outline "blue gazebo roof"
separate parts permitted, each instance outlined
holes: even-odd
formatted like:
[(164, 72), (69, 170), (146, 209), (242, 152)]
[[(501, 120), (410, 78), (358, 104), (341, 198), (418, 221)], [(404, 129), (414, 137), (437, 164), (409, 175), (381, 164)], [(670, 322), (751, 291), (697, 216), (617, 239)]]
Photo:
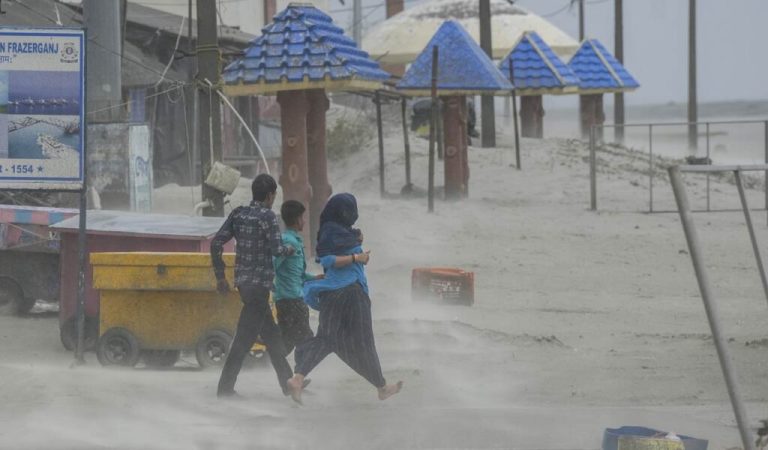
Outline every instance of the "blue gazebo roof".
[(353, 40), (344, 35), (344, 31), (333, 23), (332, 18), (310, 4), (292, 4), (275, 16), (272, 23), (263, 28), (261, 36), (251, 41), (243, 56), (230, 64), (223, 70), (224, 90), (228, 95), (254, 95), (289, 90), (316, 89), (339, 90), (371, 90), (379, 88), (382, 82), (390, 77), (367, 53), (359, 49)]
[(579, 78), (580, 94), (630, 91), (639, 88), (639, 84), (616, 58), (596, 39), (588, 39), (583, 42), (580, 48), (570, 61), (569, 66)]
[(495, 93), (508, 94), (513, 87), (507, 78), (503, 75), (486, 54), (474, 41), (467, 31), (458, 22), (450, 20), (444, 22), (421, 53), (412, 64), (402, 79), (397, 85), (398, 89), (417, 96), (429, 96), (431, 90), (432, 52), (433, 46), (438, 46), (438, 72), (437, 87), (439, 95), (457, 95)]
[(579, 79), (575, 74), (553, 51), (541, 38), (536, 32), (526, 31), (510, 53), (503, 59), (499, 67), (502, 73), (509, 78), (510, 72), (509, 67), (511, 59), (513, 61), (514, 77), (513, 83), (519, 95), (561, 94), (574, 92), (578, 89)]

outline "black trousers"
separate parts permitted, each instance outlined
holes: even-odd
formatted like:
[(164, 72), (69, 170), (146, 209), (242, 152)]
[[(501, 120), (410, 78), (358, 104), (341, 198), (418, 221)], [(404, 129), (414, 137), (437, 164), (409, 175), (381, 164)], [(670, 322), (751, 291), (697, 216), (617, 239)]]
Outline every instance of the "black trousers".
[(286, 358), (286, 352), (279, 328), (275, 322), (269, 304), (269, 289), (258, 286), (239, 286), (238, 290), (243, 304), (238, 323), (236, 333), (225, 362), (218, 385), (218, 394), (225, 395), (232, 392), (245, 357), (259, 337), (266, 346), (270, 358), (277, 375), (278, 382), (284, 394), (286, 391), (286, 381), (294, 375)]
[(330, 353), (336, 353), (347, 365), (377, 388), (383, 387), (386, 383), (384, 379), (375, 345), (372, 327), (371, 302), (368, 296), (359, 284), (355, 283), (344, 288), (320, 294), (320, 318), (316, 336), (299, 344), (296, 350), (296, 372), (306, 376)]
[(289, 355), (298, 344), (314, 336), (309, 323), (309, 310), (303, 299), (298, 299), (282, 299), (275, 302), (277, 311), (277, 317), (286, 351)]

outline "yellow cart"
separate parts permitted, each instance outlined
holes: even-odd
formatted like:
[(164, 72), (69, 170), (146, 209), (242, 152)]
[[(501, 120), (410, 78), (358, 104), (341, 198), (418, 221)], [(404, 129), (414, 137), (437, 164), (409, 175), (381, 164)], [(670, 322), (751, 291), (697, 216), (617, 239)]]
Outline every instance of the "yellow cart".
[[(204, 253), (154, 253), (133, 252), (129, 253), (93, 253), (90, 258), (93, 269), (93, 286), (100, 292), (100, 313), (97, 355), (101, 365), (135, 366), (142, 357), (149, 367), (171, 367), (178, 361), (182, 350), (194, 350), (199, 364), (203, 367), (214, 366), (223, 364), (235, 330), (241, 308), (239, 296), (235, 290), (226, 295), (216, 293), (216, 282), (209, 255)], [(233, 283), (234, 254), (227, 254), (223, 256), (227, 266), (227, 279)], [(256, 343), (252, 352), (263, 354), (265, 347)]]

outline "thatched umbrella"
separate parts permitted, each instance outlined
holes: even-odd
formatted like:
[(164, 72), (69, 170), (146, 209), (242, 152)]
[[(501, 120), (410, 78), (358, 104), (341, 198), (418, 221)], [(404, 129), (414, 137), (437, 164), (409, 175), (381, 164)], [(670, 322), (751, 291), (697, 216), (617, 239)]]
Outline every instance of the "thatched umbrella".
[(234, 96), (276, 94), (281, 108), (282, 142), (282, 173), (279, 181), (283, 188), (284, 198), (302, 201), (308, 207), (310, 220), (309, 236), (304, 237), (308, 245), (316, 234), (319, 223), (319, 215), (332, 190), (328, 181), (325, 143), (326, 113), (329, 106), (326, 91), (343, 90), (347, 91), (376, 90), (389, 75), (336, 26), (328, 15), (309, 4), (290, 4), (286, 9), (276, 15), (271, 23), (263, 29), (263, 34), (249, 45), (243, 56), (226, 67), (223, 73), (225, 94)]
[[(578, 51), (571, 59), (568, 64), (579, 79), (580, 109), (580, 115), (582, 138), (588, 138), (592, 126), (603, 124), (605, 118), (603, 108), (603, 93), (629, 92), (637, 89), (640, 85), (616, 58), (596, 39), (587, 39), (582, 44)], [(602, 139), (602, 129), (599, 129), (599, 135), (595, 138)]]
[(437, 95), (444, 97), (445, 104), (444, 123), (443, 127), (445, 144), (444, 156), (445, 172), (445, 194), (447, 199), (465, 197), (468, 193), (469, 168), (467, 154), (468, 143), (467, 130), (467, 95), (499, 94), (507, 95), (514, 89), (512, 85), (477, 44), (459, 22), (450, 20), (443, 23), (397, 85), (397, 89), (412, 96), (428, 96), (431, 92), (431, 80), (433, 57), (433, 47), (438, 49), (438, 59)]
[(560, 95), (577, 92), (579, 79), (573, 72), (554, 52), (536, 32), (526, 31), (510, 53), (501, 61), (500, 70), (514, 83), (516, 94), (521, 97), (521, 133), (523, 137), (538, 138), (543, 138), (543, 95), (548, 94)]

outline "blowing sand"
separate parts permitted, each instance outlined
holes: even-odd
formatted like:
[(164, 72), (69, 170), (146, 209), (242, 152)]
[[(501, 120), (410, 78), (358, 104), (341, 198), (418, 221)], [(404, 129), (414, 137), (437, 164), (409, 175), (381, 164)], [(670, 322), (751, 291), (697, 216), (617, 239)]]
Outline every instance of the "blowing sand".
[[(403, 392), (383, 403), (376, 399), (376, 390), (331, 355), (312, 375), (313, 383), (303, 395), (305, 407), (296, 407), (278, 391), (272, 370), (254, 369), (242, 372), (237, 388), (248, 400), (222, 403), (214, 397), (218, 371), (198, 371), (191, 356), (169, 371), (103, 369), (89, 353), (86, 367), (70, 368), (71, 355), (60, 348), (56, 318), (0, 318), (0, 448), (167, 448), (190, 449), (271, 448), (450, 448), (599, 449), (604, 427), (643, 425), (709, 439), (712, 450), (739, 446), (738, 435), (677, 214), (639, 214), (648, 207), (648, 158), (619, 149), (600, 153), (600, 213), (590, 212), (585, 148), (579, 142), (553, 139), (523, 141), (523, 170), (515, 170), (510, 149), (471, 149), (470, 199), (458, 203), (437, 202), (435, 214), (426, 214), (426, 198), (403, 199), (397, 195), (405, 180), (399, 132), (386, 139), (388, 199), (379, 198), (375, 146), (331, 167), (334, 192), (350, 191), (358, 196), (366, 245), (372, 251), (369, 271), (377, 345), (388, 381), (405, 380)], [(741, 212), (699, 213), (696, 218), (733, 360), (753, 424), (768, 416), (768, 312)], [(476, 301), (473, 307), (439, 305), (410, 299), (410, 270), (422, 266), (455, 266), (476, 272)], [(191, 211), (189, 190), (167, 187), (156, 192), (155, 207)], [(725, 179), (711, 178), (713, 208), (737, 207), (736, 188)], [(426, 142), (413, 138), (413, 182), (426, 187)], [(654, 183), (657, 209), (673, 209), (671, 190), (659, 165)], [(697, 206), (705, 206), (704, 177), (688, 177), (689, 193)], [(760, 240), (768, 243), (764, 213), (755, 213)], [(749, 190), (753, 206), (764, 204), (759, 191)], [(248, 199), (245, 181), (234, 198)], [(500, 146), (510, 146), (509, 136), (501, 136)]]

